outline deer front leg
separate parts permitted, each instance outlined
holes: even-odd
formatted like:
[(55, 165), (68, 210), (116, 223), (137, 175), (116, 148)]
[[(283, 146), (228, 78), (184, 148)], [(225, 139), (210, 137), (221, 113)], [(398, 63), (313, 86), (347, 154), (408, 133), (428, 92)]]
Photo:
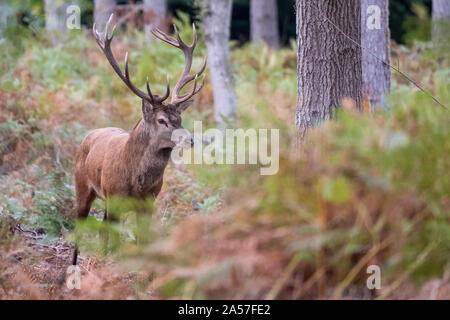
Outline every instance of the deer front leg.
[[(116, 223), (120, 221), (121, 220), (111, 214), (110, 200), (109, 202), (107, 197), (105, 201), (104, 217), (103, 221), (106, 223), (112, 223), (110, 222)], [(109, 232), (110, 234), (109, 226), (105, 226), (105, 229), (100, 230), (100, 236), (102, 239), (103, 246), (103, 250), (105, 255), (108, 253), (109, 249)]]
[(153, 208), (152, 210), (152, 205), (148, 205), (150, 201), (154, 200), (154, 197), (149, 197), (149, 198), (138, 200), (136, 208), (136, 242), (139, 246), (148, 244), (149, 240), (150, 226), (152, 214)]
[[(95, 191), (89, 188), (86, 182), (86, 177), (76, 171), (75, 174), (76, 199), (76, 217), (80, 219), (85, 219), (88, 215), (90, 211), (91, 206), (96, 197)], [(72, 258), (72, 265), (76, 265), (78, 259), (79, 251), (77, 243), (75, 244), (74, 252)]]

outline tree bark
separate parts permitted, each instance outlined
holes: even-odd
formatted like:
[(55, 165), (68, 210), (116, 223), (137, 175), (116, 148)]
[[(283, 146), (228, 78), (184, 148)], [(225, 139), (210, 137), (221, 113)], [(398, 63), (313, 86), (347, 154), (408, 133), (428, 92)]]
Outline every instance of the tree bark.
[(390, 41), (389, 18), (389, 0), (361, 0), (362, 8), (361, 15), (362, 37), (361, 42), (363, 47), (362, 56), (362, 66), (363, 96), (364, 102), (369, 102), (371, 107), (378, 106), (386, 106), (385, 95), (390, 91), (390, 82), (391, 78), (390, 67), (379, 60), (380, 59), (390, 65)]
[[(361, 48), (357, 45), (361, 44), (361, 0), (319, 0), (315, 1), (305, 0), (296, 0), (298, 79), (297, 111), (295, 120), (301, 139), (309, 129), (333, 117), (334, 108), (340, 105), (343, 98), (351, 98), (355, 103), (356, 108), (361, 109), (362, 93), (362, 68), (361, 61), (362, 57)], [(349, 39), (353, 39), (356, 43)]]
[(45, 0), (45, 25), (47, 33), (54, 46), (68, 39), (68, 29), (66, 25), (66, 21), (67, 15), (66, 11), (68, 6), (71, 4), (71, 1), (51, 0)]
[(255, 43), (262, 42), (266, 43), (270, 47), (275, 49), (279, 48), (279, 37), (277, 4), (277, 0), (251, 0), (250, 7), (250, 16), (251, 24), (250, 29), (251, 37), (251, 41)]
[(211, 79), (213, 87), (215, 119), (220, 129), (225, 128), (228, 121), (233, 121), (236, 116), (236, 97), (234, 89), (234, 81), (230, 59), (229, 44), (231, 16), (232, 0), (202, 0), (200, 3), (202, 8), (203, 28), (208, 56), (208, 62), (210, 69)]
[(440, 44), (441, 42), (448, 41), (448, 36), (450, 20), (450, 0), (433, 0), (432, 7), (433, 29), (433, 40), (436, 44)]
[(114, 12), (116, 5), (116, 0), (95, 0), (94, 13), (94, 20), (99, 30), (102, 30), (105, 26), (110, 16)]
[(0, 40), (3, 36), (3, 33), (4, 31), (7, 27), (8, 18), (12, 15), (13, 11), (10, 4), (6, 3), (0, 3)]
[(158, 28), (166, 32), (168, 31), (167, 20), (167, 0), (143, 0), (144, 20), (144, 29), (146, 37), (148, 41), (152, 41), (151, 30), (154, 28)]

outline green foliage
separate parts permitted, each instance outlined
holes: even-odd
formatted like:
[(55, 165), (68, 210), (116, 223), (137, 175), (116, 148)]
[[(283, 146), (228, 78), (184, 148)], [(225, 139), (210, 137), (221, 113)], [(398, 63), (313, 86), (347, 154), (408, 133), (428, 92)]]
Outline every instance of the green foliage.
[[(61, 159), (59, 153), (52, 169), (48, 171), (36, 165), (30, 165), (30, 171), (27, 178), (32, 177), (34, 181), (39, 181), (38, 185), (19, 179), (8, 179), (7, 171), (0, 166), (2, 177), (2, 190), (5, 194), (1, 196), (0, 201), (4, 203), (9, 212), (21, 222), (26, 228), (41, 229), (50, 237), (60, 236), (62, 228), (71, 229), (73, 224), (67, 217), (73, 209), (72, 200), (74, 196), (71, 174), (64, 169)], [(17, 144), (20, 140), (24, 140), (27, 147), (26, 153), (15, 157), (33, 157), (41, 156), (46, 151), (53, 153), (56, 144), (53, 135), (39, 127), (39, 123), (31, 118), (23, 124), (15, 120), (8, 120), (0, 124), (1, 150), (0, 154), (14, 153)], [(71, 131), (80, 134), (75, 128), (68, 130), (57, 126), (55, 130), (66, 133)], [(76, 135), (71, 133), (69, 137), (59, 134), (62, 140), (73, 140)]]
[[(10, 189), (9, 193), (16, 196), (1, 195), (0, 202), (4, 204), (13, 217), (17, 218), (24, 228), (33, 229), (42, 229), (50, 238), (60, 236), (62, 228), (69, 229), (73, 228), (72, 222), (67, 218), (67, 214), (73, 209), (72, 204), (72, 199), (74, 195), (73, 186), (68, 183), (69, 177), (66, 173), (53, 172), (49, 173), (44, 172), (38, 167), (34, 167), (34, 173), (39, 180), (39, 189), (21, 180), (16, 179)], [(30, 197), (32, 200), (30, 208), (26, 208), (23, 203), (24, 199)], [(21, 197), (17, 197), (20, 193)]]
[(32, 228), (42, 228), (49, 237), (60, 236), (62, 228), (69, 229), (73, 229), (73, 223), (67, 217), (70, 212), (73, 208), (72, 200), (74, 196), (74, 189), (70, 182), (70, 177), (64, 172), (54, 172), (48, 173), (42, 172), (39, 168), (35, 168), (40, 182), (40, 189), (34, 190), (32, 209), (34, 213), (31, 217), (29, 223)]
[(340, 204), (348, 202), (350, 198), (351, 194), (351, 188), (347, 180), (343, 177), (339, 177), (335, 179), (326, 178), (323, 184), (323, 195), (322, 193), (323, 198), (332, 203)]
[[(91, 254), (102, 252), (106, 254), (108, 252), (117, 250), (122, 243), (120, 237), (120, 227), (116, 224), (105, 222), (98, 219), (92, 216), (91, 216), (83, 220), (77, 221), (73, 240), (79, 245), (80, 249)], [(102, 239), (98, 236), (103, 237)]]
[(64, 48), (56, 47), (58, 48), (33, 48), (32, 54), (33, 58), (29, 66), (34, 79), (40, 82), (48, 88), (54, 90), (60, 88), (69, 84), (75, 87), (83, 85), (81, 81), (76, 81), (79, 79), (85, 77), (89, 70), (86, 59), (79, 53), (83, 51), (83, 46), (86, 42), (84, 37), (78, 37), (72, 41), (77, 42), (76, 48), (72, 42), (66, 43)]
[(417, 3), (412, 3), (412, 10), (415, 15), (407, 17), (403, 23), (403, 27), (406, 31), (403, 37), (404, 41), (407, 45), (412, 45), (416, 41), (426, 41), (430, 40), (431, 36), (431, 18), (429, 13), (427, 9), (423, 4)]
[(296, 92), (296, 56), (294, 51), (285, 49), (274, 51), (265, 46), (250, 44), (246, 44), (242, 50), (238, 50), (234, 53), (233, 58), (234, 64), (233, 69), (238, 73), (236, 86), (245, 90), (263, 85), (261, 89), (265, 90), (264, 86), (267, 86), (270, 91), (280, 90), (285, 93)]
[(27, 131), (28, 127), (22, 124), (15, 120), (8, 119), (6, 122), (0, 123), (0, 155), (2, 155), (8, 151), (10, 151), (11, 145), (15, 144), (20, 139), (24, 137)]
[(156, 236), (153, 234), (149, 234), (150, 226), (154, 222), (151, 214), (155, 208), (152, 200), (139, 200), (131, 198), (121, 197), (113, 197), (108, 200), (107, 206), (108, 214), (108, 220), (91, 216), (86, 219), (77, 220), (74, 231), (69, 238), (73, 240), (83, 249), (92, 254), (101, 252), (105, 254), (111, 252), (115, 252), (119, 249), (136, 250), (135, 246), (140, 246), (147, 245), (151, 238)]
[(391, 32), (391, 38), (395, 40), (398, 43), (404, 43), (404, 37), (406, 32), (407, 34), (409, 30), (403, 24), (405, 20), (409, 20), (414, 17), (414, 13), (412, 9), (414, 5), (420, 5), (426, 8), (430, 12), (431, 10), (432, 0), (396, 0), (392, 1), (389, 1), (389, 24)]
[[(189, 291), (192, 297), (221, 298), (233, 296), (241, 289), (241, 296), (256, 297), (270, 289), (265, 283), (277, 281), (263, 273), (252, 273), (251, 279), (239, 275), (239, 270), (256, 259), (263, 265), (274, 263), (270, 248), (299, 264), (299, 270), (326, 270), (330, 273), (322, 276), (330, 289), (351, 286), (364, 286), (365, 273), (363, 268), (348, 284), (346, 279), (355, 267), (355, 262), (370, 254), (370, 249), (382, 244), (384, 249), (377, 252), (377, 262), (382, 268), (386, 283), (392, 283), (405, 271), (411, 280), (419, 284), (433, 277), (441, 277), (449, 262), (448, 195), (450, 191), (450, 164), (447, 156), (450, 152), (450, 118), (448, 110), (439, 106), (427, 95), (419, 91), (412, 91), (410, 86), (395, 84), (390, 99), (391, 110), (368, 115), (337, 111), (337, 121), (329, 122), (313, 133), (298, 158), (291, 158), (293, 133), (286, 122), (282, 122), (273, 111), (281, 102), (268, 103), (267, 99), (272, 95), (271, 78), (278, 80), (290, 71), (282, 70), (287, 58), (277, 58), (290, 53), (262, 53), (262, 48), (249, 46), (235, 51), (233, 56), (239, 84), (240, 122), (245, 127), (281, 127), (281, 152), (279, 173), (273, 176), (262, 177), (251, 166), (216, 166), (192, 167), (200, 181), (210, 187), (224, 186), (225, 207), (212, 222), (206, 218), (197, 224), (182, 223), (173, 230), (174, 236), (157, 237), (156, 242), (132, 254), (123, 256), (124, 262), (136, 256), (148, 262), (142, 268), (158, 269), (161, 277), (181, 273), (164, 282), (159, 289), (162, 297), (184, 296)], [(440, 101), (447, 106), (450, 101), (450, 87), (445, 66), (435, 63), (432, 75)], [(238, 252), (228, 252), (226, 244), (239, 243), (259, 243), (258, 248), (242, 257)], [(283, 234), (283, 238), (271, 241), (258, 240), (258, 233), (273, 234)], [(295, 103), (295, 90), (285, 92), (288, 103)], [(281, 262), (277, 265), (280, 278), (287, 265)], [(161, 249), (166, 242), (172, 243), (169, 252)], [(239, 289), (228, 285), (230, 281), (240, 282)], [(226, 287), (225, 292), (213, 291), (217, 287)], [(336, 289), (335, 294), (340, 297), (343, 293)], [(255, 69), (251, 75), (249, 64)], [(292, 297), (289, 292), (284, 297)]]
[(9, 197), (5, 195), (1, 194), (0, 195), (0, 202), (5, 205), (6, 209), (11, 213), (13, 217), (19, 219), (23, 217), (26, 210), (19, 199)]
[[(394, 80), (390, 103), (392, 110), (369, 115), (338, 111), (336, 121), (328, 122), (311, 134), (310, 143), (301, 147), (301, 156), (293, 155), (295, 131), (292, 121), (295, 110), (297, 89), (295, 43), (283, 50), (273, 51), (263, 46), (249, 44), (231, 51), (238, 101), (239, 122), (235, 125), (242, 128), (280, 128), (280, 171), (274, 176), (259, 176), (259, 166), (241, 165), (190, 166), (183, 169), (169, 167), (162, 195), (155, 204), (120, 198), (110, 199), (108, 213), (120, 222), (102, 222), (104, 202), (97, 200), (95, 215), (76, 223), (67, 218), (74, 210), (73, 166), (76, 149), (89, 128), (118, 124), (123, 127), (141, 116), (139, 102), (115, 75), (92, 39), (76, 36), (58, 48), (49, 48), (34, 35), (0, 41), (1, 94), (8, 94), (5, 111), (14, 118), (0, 123), (0, 155), (10, 154), (25, 161), (13, 169), (1, 168), (0, 204), (27, 229), (42, 229), (50, 238), (60, 236), (64, 228), (72, 231), (68, 239), (78, 242), (82, 251), (90, 254), (114, 252), (114, 258), (133, 271), (142, 271), (148, 275), (135, 283), (144, 296), (153, 278), (161, 285), (151, 293), (161, 297), (227, 298), (234, 297), (263, 298), (287, 274), (289, 284), (297, 283), (300, 272), (305, 282), (312, 278), (311, 271), (325, 270), (317, 279), (325, 281), (329, 292), (343, 284), (359, 260), (379, 245), (386, 245), (376, 253), (386, 283), (394, 283), (404, 272), (419, 283), (441, 274), (448, 266), (450, 237), (448, 203), (450, 191), (449, 142), (450, 118), (447, 110), (438, 106), (425, 94)], [(134, 31), (125, 37), (118, 31), (116, 54), (130, 48), (130, 74), (139, 86), (144, 86), (147, 75), (155, 92), (163, 92), (167, 73), (172, 77), (171, 86), (184, 67), (183, 55), (168, 45), (155, 40), (149, 47), (142, 33)], [(421, 53), (417, 63), (426, 67), (420, 82), (430, 84), (430, 90), (447, 106), (450, 101), (448, 50), (435, 48), (427, 43), (415, 44)], [(212, 101), (208, 82), (201, 98), (201, 111), (194, 107), (184, 114), (184, 126), (191, 131), (193, 119), (206, 121), (204, 129), (211, 126)], [(188, 16), (178, 12), (176, 23), (184, 39), (190, 42), (191, 28)], [(198, 69), (205, 50), (200, 41), (193, 68)], [(350, 284), (364, 286), (364, 270), (360, 271)], [(22, 154), (16, 149), (19, 142), (26, 147)], [(280, 297), (292, 298), (293, 294), (280, 292)], [(100, 57), (85, 55), (95, 49)], [(418, 24), (410, 24), (411, 36)], [(293, 273), (284, 272), (292, 266)]]

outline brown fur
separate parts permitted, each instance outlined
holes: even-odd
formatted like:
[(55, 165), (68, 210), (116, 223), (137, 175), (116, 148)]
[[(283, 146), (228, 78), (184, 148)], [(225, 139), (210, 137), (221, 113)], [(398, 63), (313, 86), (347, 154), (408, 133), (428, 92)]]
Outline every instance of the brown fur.
[[(176, 39), (157, 29), (151, 31), (159, 39), (181, 50), (185, 57), (185, 67), (181, 76), (176, 84), (170, 103), (164, 103), (170, 93), (170, 87), (168, 79), (165, 95), (161, 96), (152, 94), (148, 80), (146, 85), (147, 93), (143, 92), (130, 81), (128, 70), (128, 53), (125, 59), (125, 73), (122, 72), (111, 50), (111, 42), (113, 38), (114, 29), (110, 32), (111, 15), (102, 34), (98, 32), (94, 22), (93, 33), (98, 44), (116, 73), (135, 95), (139, 96), (142, 100), (142, 111), (143, 117), (130, 132), (117, 128), (108, 127), (94, 130), (88, 134), (82, 142), (76, 156), (75, 174), (76, 204), (77, 218), (84, 218), (88, 216), (92, 202), (97, 198), (105, 199), (106, 203), (111, 196), (121, 196), (144, 200), (150, 197), (154, 199), (160, 192), (163, 182), (163, 176), (172, 150), (176, 144), (171, 140), (173, 131), (181, 128), (181, 114), (192, 102), (191, 98), (202, 89), (204, 82), (197, 88), (197, 80), (206, 68), (206, 56), (201, 70), (193, 75), (189, 75), (192, 63), (193, 54), (197, 41), (195, 25), (193, 25), (194, 40), (191, 46), (186, 45), (181, 39), (175, 26)], [(191, 81), (195, 81), (191, 92), (180, 96), (182, 88)], [(77, 262), (78, 249), (74, 249), (73, 264)], [(108, 219), (107, 204), (104, 217)]]
[[(149, 118), (140, 120), (133, 130), (129, 132), (119, 128), (103, 128), (94, 130), (87, 135), (81, 144), (76, 156), (75, 179), (77, 216), (82, 219), (88, 215), (93, 200), (97, 197), (105, 200), (113, 195), (145, 199), (149, 197), (156, 198), (161, 189), (164, 171), (175, 143), (170, 140), (173, 130), (181, 128), (181, 119), (180, 115), (175, 107), (169, 106), (152, 113)], [(164, 119), (167, 125), (158, 123), (158, 119)], [(145, 103), (144, 109), (151, 105)]]

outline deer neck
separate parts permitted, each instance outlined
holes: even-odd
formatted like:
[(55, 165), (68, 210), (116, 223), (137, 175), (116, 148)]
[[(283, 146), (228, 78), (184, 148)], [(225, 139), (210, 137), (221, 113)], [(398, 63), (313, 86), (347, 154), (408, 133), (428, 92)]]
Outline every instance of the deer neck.
[(145, 191), (161, 181), (171, 153), (166, 150), (159, 150), (159, 142), (154, 135), (152, 135), (151, 130), (143, 120), (141, 120), (130, 133), (130, 136), (126, 144), (125, 151), (127, 155), (128, 165), (131, 170), (131, 182), (133, 186), (145, 193)]

